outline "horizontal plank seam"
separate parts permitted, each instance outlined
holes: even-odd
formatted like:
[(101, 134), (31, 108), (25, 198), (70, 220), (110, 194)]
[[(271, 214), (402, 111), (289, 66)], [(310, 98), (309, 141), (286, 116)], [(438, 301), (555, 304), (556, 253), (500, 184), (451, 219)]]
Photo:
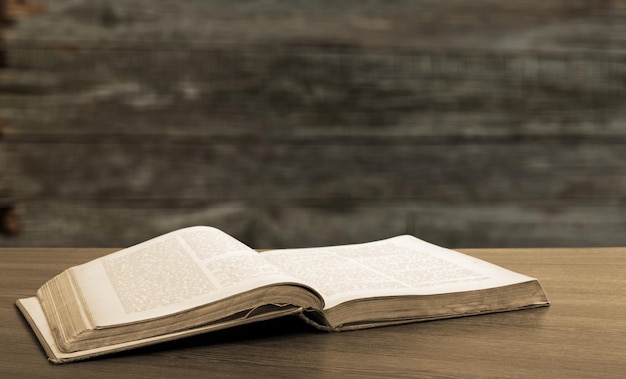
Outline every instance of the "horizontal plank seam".
[(568, 199), (563, 198), (559, 201), (545, 201), (541, 198), (528, 198), (520, 197), (515, 199), (498, 201), (480, 199), (471, 201), (443, 199), (439, 200), (426, 197), (388, 197), (384, 198), (376, 197), (323, 197), (317, 198), (305, 197), (289, 198), (252, 196), (248, 197), (182, 198), (157, 197), (153, 198), (115, 197), (78, 197), (56, 196), (34, 196), (19, 198), (18, 203), (68, 203), (99, 208), (121, 207), (150, 208), (182, 208), (214, 205), (218, 207), (249, 208), (308, 208), (331, 209), (384, 208), (394, 208), (429, 207), (436, 208), (442, 206), (446, 207), (497, 208), (501, 207), (532, 208), (540, 208), (546, 210), (553, 210), (575, 208), (608, 208), (621, 209), (626, 207), (626, 197), (618, 199), (613, 199), (609, 202), (601, 202), (602, 198), (598, 197), (599, 202), (594, 203), (585, 198), (586, 202), (573, 204), (564, 200), (576, 200), (575, 196)]
[(462, 57), (534, 57), (542, 59), (582, 59), (590, 61), (604, 61), (607, 57), (621, 59), (626, 57), (626, 51), (584, 48), (573, 49), (563, 48), (559, 49), (521, 48), (486, 48), (454, 46), (444, 46), (440, 48), (427, 46), (417, 46), (362, 44), (343, 42), (305, 40), (301, 41), (285, 41), (278, 44), (271, 42), (222, 42), (218, 41), (204, 42), (192, 42), (153, 40), (109, 40), (103, 41), (81, 40), (65, 40), (41, 39), (35, 40), (14, 38), (8, 41), (7, 45), (9, 49), (38, 50), (48, 49), (57, 51), (69, 45), (79, 50), (100, 51), (138, 51), (153, 52), (182, 51), (205, 52), (234, 51), (242, 53), (253, 52), (264, 54), (287, 51), (291, 53), (323, 53), (368, 55), (366, 54), (427, 55)]
[(549, 144), (558, 144), (562, 145), (581, 144), (621, 145), (626, 143), (626, 135), (617, 134), (607, 135), (567, 134), (551, 134), (547, 135), (527, 134), (492, 135), (420, 135), (345, 135), (347, 134), (308, 136), (268, 134), (244, 134), (236, 136), (218, 135), (189, 135), (161, 134), (102, 134), (98, 133), (88, 134), (51, 134), (21, 133), (15, 132), (6, 139), (6, 144), (17, 143), (59, 144), (141, 144), (148, 143), (160, 145), (241, 145), (246, 146), (266, 144), (293, 145), (360, 145), (369, 146), (434, 145), (462, 145), (467, 144), (482, 145)]

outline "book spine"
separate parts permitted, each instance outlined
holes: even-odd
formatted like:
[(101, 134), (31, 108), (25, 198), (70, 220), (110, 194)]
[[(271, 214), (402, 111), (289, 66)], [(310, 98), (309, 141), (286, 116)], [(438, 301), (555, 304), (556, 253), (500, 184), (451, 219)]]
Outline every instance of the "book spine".
[(326, 319), (322, 313), (318, 311), (314, 310), (305, 310), (297, 314), (299, 318), (308, 324), (319, 330), (327, 332), (334, 332), (339, 331), (329, 325)]

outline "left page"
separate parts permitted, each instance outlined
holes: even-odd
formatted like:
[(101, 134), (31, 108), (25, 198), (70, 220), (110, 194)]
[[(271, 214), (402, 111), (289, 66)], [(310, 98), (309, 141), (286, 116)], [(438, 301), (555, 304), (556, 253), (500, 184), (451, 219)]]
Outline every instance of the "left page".
[(95, 260), (71, 269), (88, 311), (97, 328), (101, 328), (152, 319), (180, 312), (257, 288), (283, 282), (293, 282), (294, 278), (286, 274), (276, 266), (266, 261), (262, 255), (218, 229), (207, 227), (191, 227), (170, 233)]

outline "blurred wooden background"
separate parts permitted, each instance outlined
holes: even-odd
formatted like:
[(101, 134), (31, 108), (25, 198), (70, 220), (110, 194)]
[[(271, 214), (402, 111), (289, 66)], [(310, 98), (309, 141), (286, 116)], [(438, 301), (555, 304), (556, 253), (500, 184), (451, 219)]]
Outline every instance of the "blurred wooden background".
[(217, 226), (255, 247), (290, 247), (361, 242), (407, 232), (448, 247), (600, 246), (626, 244), (626, 1), (451, 1), (273, 1), (57, 0), (44, 2), (45, 10), (5, 29), (8, 68), (0, 70), (0, 116), (11, 129), (1, 148), (7, 168), (1, 173), (9, 186), (20, 216), (23, 232), (13, 237), (0, 236), (0, 246), (126, 246), (180, 227), (198, 224)]

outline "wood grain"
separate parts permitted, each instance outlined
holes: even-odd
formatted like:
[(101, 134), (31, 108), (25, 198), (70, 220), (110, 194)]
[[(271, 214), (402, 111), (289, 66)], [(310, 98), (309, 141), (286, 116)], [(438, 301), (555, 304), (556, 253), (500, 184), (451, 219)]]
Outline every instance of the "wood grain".
[(0, 74), (0, 116), (8, 118), (15, 133), (5, 142), (11, 185), (23, 216), (24, 232), (19, 238), (0, 238), (0, 246), (123, 246), (193, 223), (214, 223), (254, 246), (298, 246), (358, 242), (408, 231), (446, 246), (624, 246), (626, 166), (625, 95), (624, 6), (619, 2), (508, 1), (504, 4), (450, 0), (436, 2), (392, 1), (320, 3), (247, 2), (243, 5), (217, 0), (179, 6), (165, 1), (127, 2), (57, 1), (42, 13), (16, 24), (7, 41), (10, 69)]
[(4, 321), (0, 333), (3, 343), (0, 347), (0, 372), (11, 377), (36, 377), (49, 378), (73, 376), (143, 378), (204, 375), (209, 366), (212, 374), (221, 377), (263, 376), (280, 377), (307, 377), (334, 376), (362, 378), (387, 376), (392, 377), (503, 378), (532, 377), (540, 378), (573, 377), (621, 378), (626, 367), (623, 357), (623, 342), (626, 337), (625, 303), (623, 292), (614, 290), (625, 286), (623, 273), (626, 268), (626, 250), (622, 248), (552, 249), (470, 249), (463, 252), (538, 278), (553, 304), (549, 308), (438, 321), (334, 334), (314, 332), (296, 319), (283, 319), (200, 336), (91, 361), (61, 366), (48, 364), (38, 343), (14, 306), (15, 299), (31, 295), (46, 280), (67, 267), (110, 253), (112, 249), (4, 249), (0, 251), (0, 315)]

